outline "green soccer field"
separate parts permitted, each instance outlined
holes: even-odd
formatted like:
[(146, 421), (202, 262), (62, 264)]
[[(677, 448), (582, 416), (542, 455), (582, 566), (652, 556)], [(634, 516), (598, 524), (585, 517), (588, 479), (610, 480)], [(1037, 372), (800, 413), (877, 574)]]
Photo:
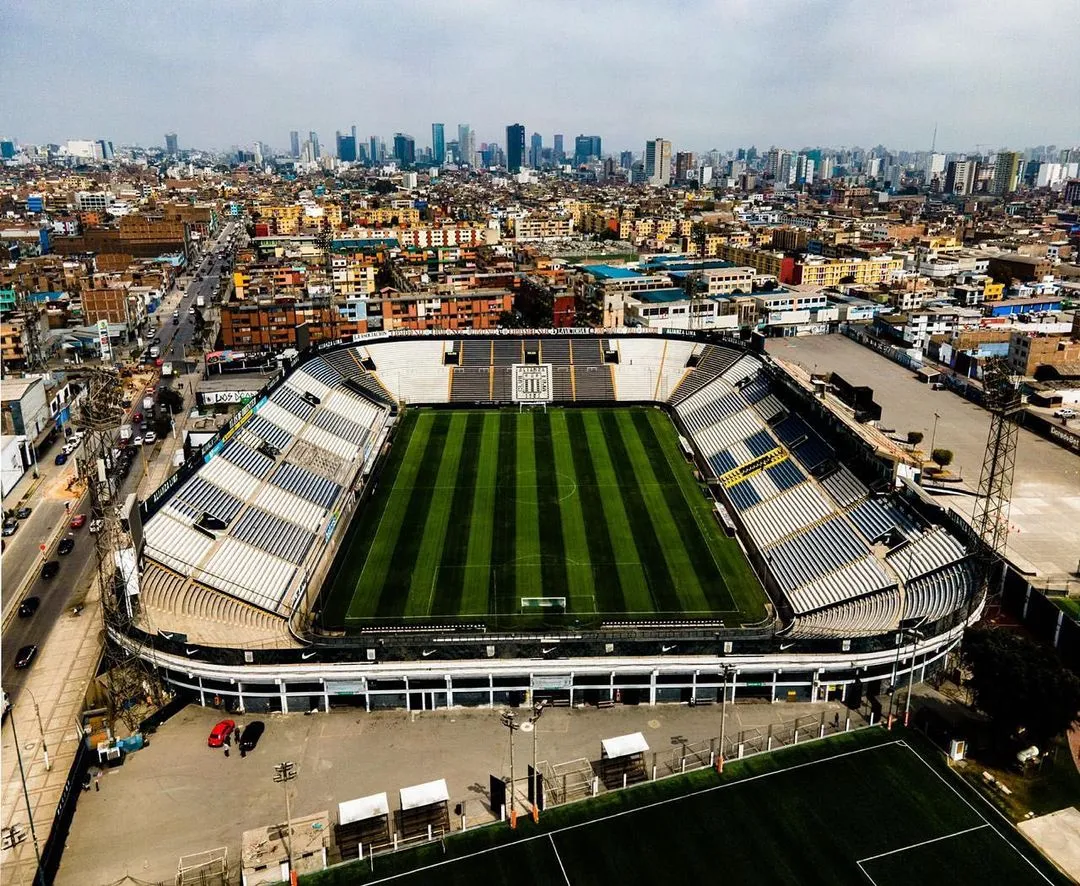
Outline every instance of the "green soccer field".
[(332, 869), (310, 878), (313, 886), (390, 881), (405, 886), (472, 886), (477, 883), (558, 884), (609, 886), (716, 883), (817, 884), (824, 886), (962, 886), (1059, 884), (1068, 882), (1029, 846), (994, 809), (944, 766), (940, 757), (917, 736), (898, 737), (879, 729), (869, 729), (730, 763), (722, 776), (711, 770), (602, 795), (596, 799), (547, 810), (537, 826), (525, 819), (514, 833), (504, 824), (474, 830), (407, 852), (378, 856), (371, 871), (369, 862)]
[(735, 541), (724, 536), (681, 450), (671, 421), (658, 408), (522, 411), (510, 410), (407, 410), (374, 494), (355, 517), (329, 575), (323, 614), (325, 625), (349, 628), (414, 620), (467, 620), (502, 626), (559, 623), (595, 624), (606, 618), (709, 618), (735, 625), (757, 621), (765, 616), (765, 595)]

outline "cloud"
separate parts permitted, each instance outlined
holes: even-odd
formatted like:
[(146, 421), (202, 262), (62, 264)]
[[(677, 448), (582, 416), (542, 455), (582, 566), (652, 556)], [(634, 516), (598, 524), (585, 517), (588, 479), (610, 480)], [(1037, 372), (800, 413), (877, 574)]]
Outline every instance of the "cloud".
[(530, 133), (600, 134), (606, 150), (641, 149), (646, 138), (662, 135), (683, 149), (883, 143), (898, 148), (927, 148), (936, 123), (939, 149), (1079, 143), (1080, 23), (1073, 0), (1042, 0), (1023, 9), (999, 0), (909, 0), (892, 5), (846, 0), (738, 0), (589, 4), (564, 0), (479, 0), (462, 4), (439, 2), (218, 2), (72, 4), (61, 0), (7, 5), (0, 34), (0, 56), (5, 58), (5, 103), (0, 129), (27, 142), (89, 137), (160, 145), (165, 131), (178, 131), (182, 145), (220, 148), (259, 140), (284, 148), (290, 129), (317, 130), (325, 144), (354, 123), (364, 135), (410, 131), (422, 146), (430, 140), (430, 121), (469, 122), (481, 141), (505, 142), (505, 125), (522, 121)]

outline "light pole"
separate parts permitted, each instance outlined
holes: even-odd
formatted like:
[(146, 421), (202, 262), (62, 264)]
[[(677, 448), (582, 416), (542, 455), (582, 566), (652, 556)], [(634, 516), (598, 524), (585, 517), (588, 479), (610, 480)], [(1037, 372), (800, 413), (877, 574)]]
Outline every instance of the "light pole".
[(510, 778), (508, 803), (510, 824), (512, 829), (516, 829), (516, 813), (514, 799), (514, 732), (520, 727), (515, 723), (516, 715), (514, 711), (508, 709), (501, 712), (501, 724), (508, 728), (510, 740)]
[(886, 721), (886, 728), (891, 730), (892, 726), (892, 719), (896, 690), (896, 681), (899, 664), (901, 648), (903, 644), (904, 630), (899, 628), (896, 638), (896, 653), (890, 681), (889, 692), (889, 706)]
[(35, 853), (36, 865), (34, 882), (44, 886), (44, 879), (42, 871), (40, 848), (33, 819), (33, 812), (30, 803), (25, 773), (16, 727), (16, 720), (13, 709), (8, 713), (11, 721), (13, 739), (15, 746), (24, 800), (28, 817), (30, 831)]
[(286, 815), (286, 845), (288, 860), (290, 882), (293, 886), (297, 885), (297, 875), (293, 865), (292, 839), (291, 813), (288, 783), (296, 778), (297, 774), (295, 764), (289, 760), (276, 765), (274, 781), (282, 783), (285, 793)]
[(931, 457), (934, 450), (934, 446), (936, 437), (936, 430), (938, 421), (941, 415), (935, 412), (934, 415), (934, 420), (932, 428), (931, 440), (930, 445), (930, 449)]
[(537, 756), (537, 724), (548, 702), (546, 698), (534, 704), (533, 713), (530, 717), (528, 723), (532, 732), (533, 755), (532, 774), (532, 814), (534, 822), (538, 822), (540, 802), (538, 791)]
[[(905, 701), (904, 719), (903, 721), (905, 729), (909, 726), (910, 702), (913, 685), (913, 678), (915, 659), (915, 651), (913, 648), (909, 673), (909, 679), (907, 695)], [(913, 628), (908, 630), (908, 633), (918, 639), (923, 639), (923, 632)]]
[(723, 667), (723, 687), (720, 742), (718, 761), (718, 771), (722, 773), (725, 753), (726, 731), (726, 711), (728, 691), (728, 678), (730, 666), (725, 664)]
[(51, 764), (47, 747), (38, 704), (34, 695), (27, 687), (23, 687), (23, 691), (26, 691), (30, 696), (33, 703), (35, 716), (37, 721), (41, 743), (45, 761), (45, 767), (47, 771), (51, 771)]

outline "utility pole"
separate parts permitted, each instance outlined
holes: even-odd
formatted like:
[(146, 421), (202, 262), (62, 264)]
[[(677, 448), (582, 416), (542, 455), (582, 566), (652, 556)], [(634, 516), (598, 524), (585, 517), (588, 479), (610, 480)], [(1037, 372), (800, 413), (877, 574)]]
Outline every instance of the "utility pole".
[(39, 729), (39, 733), (45, 762), (45, 767), (47, 771), (51, 771), (51, 765), (38, 704), (34, 695), (28, 687), (23, 687), (23, 691), (26, 691), (30, 696), (33, 703), (35, 715)]
[(548, 702), (547, 698), (533, 704), (533, 712), (528, 721), (522, 728), (532, 732), (533, 755), (532, 772), (532, 816), (534, 822), (538, 822), (539, 818), (540, 799), (538, 791), (538, 777), (537, 766), (538, 762), (537, 743), (537, 735), (538, 731), (537, 724)]
[(722, 773), (723, 769), (725, 751), (726, 731), (726, 713), (728, 689), (728, 677), (730, 666), (725, 664), (723, 667), (723, 691), (722, 704), (721, 725), (720, 744), (718, 760), (718, 771)]
[(514, 732), (521, 727), (515, 722), (517, 713), (508, 709), (501, 712), (501, 724), (508, 728), (510, 741), (510, 781), (508, 795), (508, 802), (510, 825), (512, 829), (516, 829), (516, 814), (514, 792), (515, 788), (514, 769)]
[(33, 819), (33, 814), (27, 787), (25, 771), (22, 759), (20, 746), (17, 734), (14, 712), (12, 710), (9, 714), (19, 770), (24, 800), (28, 817), (30, 831), (35, 853), (36, 865), (34, 883), (40, 886), (45, 886), (41, 862), (40, 847)]
[(293, 863), (292, 838), (291, 811), (288, 783), (296, 778), (297, 774), (295, 764), (289, 760), (276, 765), (274, 781), (282, 783), (285, 793), (286, 819), (286, 847), (288, 858), (289, 875), (292, 886), (297, 886), (297, 875)]

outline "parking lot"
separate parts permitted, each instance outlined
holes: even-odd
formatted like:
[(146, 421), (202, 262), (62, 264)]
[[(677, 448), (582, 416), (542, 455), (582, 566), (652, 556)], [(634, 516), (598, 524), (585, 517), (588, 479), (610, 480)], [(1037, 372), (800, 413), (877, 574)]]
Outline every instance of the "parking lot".
[[(977, 491), (989, 426), (989, 416), (982, 408), (947, 390), (935, 391), (917, 381), (913, 372), (841, 335), (770, 339), (766, 348), (772, 357), (798, 364), (810, 372), (838, 372), (848, 383), (873, 387), (875, 400), (882, 406), (881, 427), (892, 429), (896, 437), (905, 438), (908, 431), (921, 431), (925, 436), (919, 447), (928, 455), (933, 447), (952, 449), (955, 457), (949, 470), (962, 479), (962, 488)], [(1023, 567), (1037, 569), (1040, 581), (1064, 577), (1076, 569), (1080, 553), (1076, 541), (1076, 526), (1080, 524), (1080, 457), (1028, 431), (1020, 429), (1010, 516), (1009, 554)], [(939, 501), (971, 519), (976, 500), (973, 496), (941, 497)]]
[[(327, 810), (335, 821), (339, 802), (386, 790), (395, 809), (398, 789), (440, 778), (447, 780), (451, 805), (466, 801), (466, 813), (472, 823), (492, 820), (486, 806), (489, 774), (504, 775), (509, 769), (508, 733), (500, 723), (498, 709), (462, 709), (428, 712), (336, 710), (328, 714), (262, 716), (267, 728), (257, 748), (245, 757), (207, 748), (207, 738), (222, 712), (190, 705), (162, 726), (143, 749), (129, 755), (123, 766), (103, 771), (96, 788), (81, 794), (56, 884), (114, 883), (126, 876), (154, 883), (173, 879), (179, 855), (227, 846), (231, 865), (237, 864), (242, 831), (285, 820), (283, 788), (272, 780), (276, 763), (294, 761), (299, 775), (291, 784), (294, 817)], [(555, 708), (546, 711), (538, 724), (539, 759), (555, 763), (579, 758), (598, 759), (601, 739), (641, 731), (652, 749), (665, 757), (683, 740), (696, 741), (719, 735), (720, 707), (656, 706), (618, 706), (608, 710)], [(790, 723), (799, 716), (814, 724), (824, 711), (829, 722), (838, 712), (842, 723), (847, 710), (836, 704), (729, 704), (726, 727), (731, 738), (741, 730)], [(531, 759), (531, 739), (520, 733), (516, 745), (516, 774), (522, 778)], [(242, 724), (255, 717), (235, 717)]]

